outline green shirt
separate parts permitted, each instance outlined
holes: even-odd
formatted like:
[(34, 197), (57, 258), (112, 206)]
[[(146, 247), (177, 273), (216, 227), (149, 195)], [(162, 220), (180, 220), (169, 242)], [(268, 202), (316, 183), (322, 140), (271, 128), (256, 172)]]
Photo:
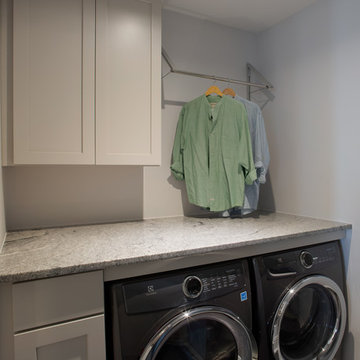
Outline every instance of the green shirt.
[(194, 204), (215, 211), (222, 211), (237, 206), (242, 206), (244, 201), (244, 190), (245, 184), (251, 184), (257, 178), (253, 160), (251, 143), (245, 106), (229, 97), (207, 96), (203, 95), (188, 103), (182, 108), (179, 118), (173, 148), (171, 170), (176, 179), (185, 180), (189, 201)]

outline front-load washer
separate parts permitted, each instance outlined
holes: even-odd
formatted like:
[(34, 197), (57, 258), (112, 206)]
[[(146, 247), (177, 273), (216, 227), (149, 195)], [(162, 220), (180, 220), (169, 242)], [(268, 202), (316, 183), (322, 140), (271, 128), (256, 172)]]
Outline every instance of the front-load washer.
[(252, 303), (248, 260), (238, 260), (229, 262), (205, 266), (123, 281), (105, 283), (106, 312), (107, 359), (126, 360), (257, 360), (257, 347), (252, 334)]
[(256, 285), (254, 314), (256, 314), (255, 336), (259, 347), (259, 360), (330, 360), (335, 358), (342, 340), (346, 323), (347, 312), (345, 298), (345, 286), (343, 266), (343, 259), (339, 240), (319, 245), (254, 257), (252, 261), (252, 268)]

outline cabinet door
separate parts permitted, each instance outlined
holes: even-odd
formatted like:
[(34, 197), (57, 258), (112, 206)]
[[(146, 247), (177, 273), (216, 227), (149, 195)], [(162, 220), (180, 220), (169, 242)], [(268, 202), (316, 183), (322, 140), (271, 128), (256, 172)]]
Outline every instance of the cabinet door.
[(15, 360), (106, 360), (105, 349), (105, 340), (104, 315), (99, 315), (83, 319), (46, 327), (17, 334), (14, 336), (15, 352)]
[(160, 5), (157, 0), (98, 0), (96, 7), (96, 143), (96, 164), (105, 164), (155, 165), (160, 164), (161, 119), (161, 18)]
[(95, 53), (95, 0), (14, 0), (13, 67), (13, 78), (14, 110), (13, 114), (14, 134), (14, 164), (94, 164), (94, 85)]

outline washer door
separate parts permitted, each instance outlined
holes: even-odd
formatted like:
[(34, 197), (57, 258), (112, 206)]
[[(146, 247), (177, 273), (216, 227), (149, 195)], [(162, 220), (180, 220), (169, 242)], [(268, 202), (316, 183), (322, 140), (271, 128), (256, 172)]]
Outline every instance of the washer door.
[(204, 306), (191, 309), (177, 315), (168, 322), (153, 336), (141, 355), (140, 360), (238, 360), (257, 360), (257, 346), (250, 332), (236, 315), (225, 309), (217, 307)]
[(278, 360), (331, 360), (335, 355), (340, 345), (344, 333), (346, 321), (346, 304), (342, 291), (335, 282), (328, 278), (323, 276), (312, 276), (303, 279), (296, 283), (286, 294), (283, 298), (277, 310), (273, 321), (272, 332), (272, 348), (274, 356)]

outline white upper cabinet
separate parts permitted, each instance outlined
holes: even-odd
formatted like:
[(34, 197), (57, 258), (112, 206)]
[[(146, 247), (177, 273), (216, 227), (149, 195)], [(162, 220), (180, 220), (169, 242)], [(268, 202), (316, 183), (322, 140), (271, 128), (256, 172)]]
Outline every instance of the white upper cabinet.
[(97, 2), (96, 53), (96, 163), (101, 164), (160, 164), (161, 92), (161, 53), (160, 4), (156, 2), (137, 0), (99, 0)]
[(7, 131), (7, 144), (13, 143), (13, 164), (77, 164), (160, 165), (161, 119), (161, 11), (159, 0), (78, 0), (13, 0), (13, 127), (11, 140)]
[(95, 30), (95, 0), (14, 0), (13, 17), (13, 85), (14, 103), (13, 108), (14, 164), (94, 164), (95, 149), (94, 136), (94, 98)]

